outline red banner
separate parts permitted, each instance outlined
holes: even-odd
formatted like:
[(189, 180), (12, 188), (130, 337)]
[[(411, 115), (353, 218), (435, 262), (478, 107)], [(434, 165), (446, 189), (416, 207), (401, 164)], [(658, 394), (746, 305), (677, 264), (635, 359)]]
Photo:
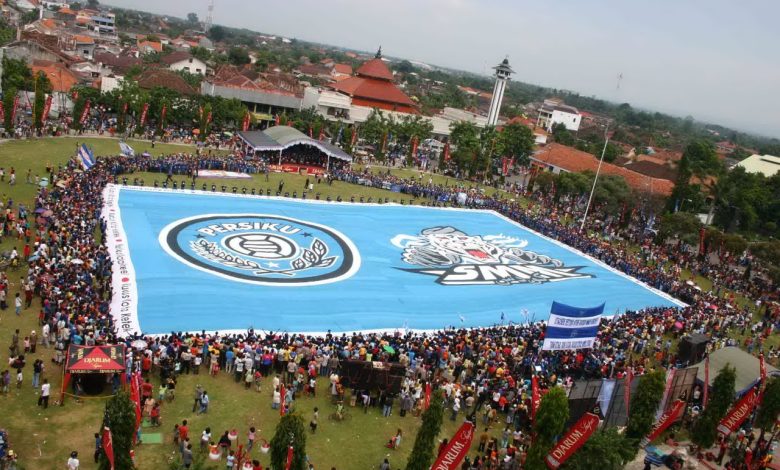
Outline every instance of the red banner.
[(143, 127), (146, 121), (147, 116), (149, 107), (149, 103), (145, 103), (143, 106), (139, 123), (140, 127)]
[[(140, 389), (141, 380), (140, 377), (140, 373), (136, 373), (131, 375), (130, 392), (130, 399), (134, 402), (136, 419), (135, 427), (136, 431), (141, 422), (142, 416), (141, 406)], [(135, 443), (137, 438), (137, 433), (133, 432), (133, 443)]]
[(717, 428), (718, 432), (726, 436), (737, 429), (750, 415), (759, 401), (759, 396), (758, 389), (755, 387), (750, 390), (738, 401), (736, 405), (732, 407), (726, 415), (720, 422)]
[(431, 387), (430, 382), (426, 382), (425, 389), (424, 409), (426, 410), (428, 409), (430, 405), (431, 395)]
[(504, 176), (506, 176), (508, 172), (508, 162), (506, 157), (502, 157), (502, 173), (500, 173)]
[(411, 156), (412, 158), (416, 158), (418, 147), (418, 141), (417, 137), (412, 138), (411, 152)]
[(242, 131), (246, 132), (247, 131), (248, 131), (250, 124), (250, 114), (247, 112), (244, 117), (242, 125)]
[(15, 121), (16, 113), (18, 106), (19, 99), (18, 94), (14, 99), (12, 112), (11, 113), (11, 122), (12, 126), (15, 126)]
[(127, 113), (128, 109), (128, 104), (126, 101), (123, 105), (123, 109), (122, 113), (125, 114)]
[(112, 436), (111, 432), (108, 426), (104, 426), (103, 433), (101, 441), (102, 448), (110, 465), (110, 469), (114, 470), (114, 456)]
[(357, 128), (353, 128), (352, 133), (350, 146), (354, 146), (357, 141), (358, 135), (358, 133)]
[(79, 94), (77, 90), (74, 90), (72, 93), (72, 100), (74, 101), (78, 100)]
[(443, 450), (430, 470), (454, 470), (458, 468), (461, 462), (467, 454), (470, 448), (473, 439), (474, 429), (474, 424), (466, 420), (461, 426)]
[(284, 416), (285, 414), (285, 405), (286, 391), (284, 385), (282, 384), (280, 388), (280, 416)]
[(625, 379), (624, 402), (625, 402), (626, 416), (628, 417), (630, 413), (630, 404), (631, 386), (633, 379), (633, 372), (631, 368), (628, 368)]
[(290, 470), (292, 464), (294, 452), (293, 446), (289, 446), (288, 449), (286, 463), (285, 470)]
[(312, 126), (309, 126), (309, 130), (308, 134), (310, 138), (313, 138), (313, 130)]
[(704, 373), (704, 380), (702, 402), (702, 409), (706, 408), (708, 402), (709, 380), (709, 365), (710, 367), (709, 360), (710, 362), (709, 355), (705, 358)]
[(161, 128), (164, 126), (164, 122), (166, 117), (167, 111), (167, 105), (165, 104), (163, 104), (161, 111), (160, 122), (160, 126)]
[(444, 147), (443, 154), (443, 158), (445, 162), (449, 161), (451, 157), (450, 152), (450, 147), (449, 143), (446, 143)]
[(701, 226), (700, 230), (699, 243), (699, 254), (704, 256), (705, 252), (705, 228)]
[(280, 125), (280, 115), (277, 114), (275, 117), (275, 125)]
[(323, 140), (325, 136), (324, 126), (319, 130), (318, 140)]
[(5, 116), (5, 112), (4, 107), (2, 101), (0, 101), (0, 121), (4, 122)]
[(556, 445), (546, 457), (545, 461), (549, 469), (557, 469), (577, 451), (590, 437), (598, 429), (599, 419), (598, 415), (591, 413), (585, 413), (582, 417)]
[(641, 442), (641, 447), (645, 447), (648, 443), (653, 441), (657, 437), (672, 424), (678, 420), (682, 415), (682, 414), (685, 409), (685, 402), (681, 400), (675, 400), (670, 408), (664, 413), (661, 416), (656, 422), (651, 431)]
[(88, 117), (91, 105), (91, 100), (87, 99), (84, 106), (79, 122), (82, 126), (86, 121), (87, 117)]
[(52, 95), (48, 95), (46, 99), (43, 110), (41, 118), (41, 121), (42, 125), (46, 125), (45, 124), (48, 119), (52, 103)]
[(206, 125), (207, 125), (212, 122), (213, 115), (211, 111), (210, 110), (206, 118)]
[(531, 380), (532, 384), (532, 390), (531, 411), (532, 421), (535, 420), (535, 416), (541, 401), (541, 396), (539, 388), (537, 376), (533, 375)]
[(761, 387), (762, 391), (766, 386), (767, 378), (767, 371), (764, 356), (762, 352), (759, 357)]

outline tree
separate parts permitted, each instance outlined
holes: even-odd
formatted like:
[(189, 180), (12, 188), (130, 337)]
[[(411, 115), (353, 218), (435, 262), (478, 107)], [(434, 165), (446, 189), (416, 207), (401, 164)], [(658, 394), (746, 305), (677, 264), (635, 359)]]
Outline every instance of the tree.
[(561, 468), (564, 470), (587, 469), (612, 470), (620, 470), (624, 468), (626, 463), (632, 460), (636, 452), (629, 439), (624, 435), (619, 433), (615, 426), (595, 432), (586, 443), (568, 459)]
[(208, 134), (208, 130), (210, 125), (209, 117), (213, 117), (212, 114), (212, 107), (209, 102), (202, 107), (202, 111), (199, 117), (200, 140), (204, 142)]
[(422, 414), (422, 423), (419, 429), (411, 452), (406, 466), (406, 470), (428, 470), (433, 462), (434, 454), (434, 450), (436, 439), (440, 432), (444, 415), (443, 396), (441, 390), (436, 390), (432, 395), (429, 408)]
[(283, 470), (286, 466), (288, 452), (288, 448), (291, 444), (294, 449), (291, 470), (305, 470), (306, 466), (306, 436), (303, 417), (293, 412), (285, 415), (281, 419), (275, 430), (274, 435), (270, 442), (271, 466), (273, 470)]
[[(121, 390), (107, 401), (105, 411), (107, 419), (107, 423), (111, 431), (114, 456), (114, 470), (132, 470), (135, 468), (131, 459), (130, 454), (133, 437), (136, 431), (136, 423), (135, 406), (130, 397), (128, 391)], [(108, 470), (110, 465), (104, 453), (100, 453), (98, 470)], [(102, 436), (102, 428), (104, 423), (101, 423), (100, 433)]]
[(554, 141), (563, 145), (571, 146), (575, 144), (576, 140), (569, 130), (566, 127), (564, 123), (559, 123), (552, 126), (552, 135)]
[(228, 60), (231, 64), (236, 65), (242, 65), (250, 63), (250, 58), (247, 50), (241, 47), (231, 47), (228, 53)]
[(20, 59), (13, 59), (5, 57), (2, 60), (2, 85), (4, 90), (12, 89), (21, 90), (33, 90), (34, 86), (32, 72), (25, 61)]
[(16, 97), (18, 92), (14, 87), (4, 88), (3, 98), (4, 118), (4, 127), (7, 133), (12, 133), (14, 130), (14, 123), (13, 108)]
[(22, 15), (20, 20), (23, 25), (26, 25), (34, 22), (39, 19), (39, 13), (37, 9), (33, 9), (33, 10), (27, 12)]
[(225, 28), (216, 24), (215, 26), (212, 26), (208, 32), (208, 35), (211, 40), (215, 42), (220, 42), (227, 38), (228, 33)]
[(97, 0), (87, 0), (87, 7), (94, 10), (97, 10), (99, 6), (99, 1)]
[(731, 367), (727, 364), (724, 368), (720, 370), (715, 378), (709, 397), (708, 403), (705, 409), (694, 423), (691, 430), (691, 439), (693, 443), (702, 448), (709, 448), (714, 444), (717, 437), (717, 425), (726, 414), (734, 400), (736, 373), (735, 368)]
[(661, 218), (658, 228), (658, 236), (659, 240), (664, 241), (672, 237), (681, 239), (683, 241), (690, 244), (696, 244), (698, 240), (700, 228), (702, 227), (701, 221), (694, 215), (690, 213), (678, 212), (665, 214)]
[(632, 440), (634, 451), (638, 450), (638, 445), (641, 439), (648, 435), (651, 430), (656, 418), (656, 412), (662, 398), (665, 387), (665, 374), (663, 370), (655, 370), (640, 377), (636, 390), (631, 398), (630, 404), (628, 424), (626, 431), (626, 437)]
[(525, 469), (534, 470), (547, 469), (544, 460), (554, 444), (556, 438), (562, 434), (569, 417), (568, 399), (563, 387), (553, 387), (542, 397), (541, 402), (537, 411), (533, 427), (536, 437), (528, 452)]
[(460, 172), (474, 172), (477, 167), (476, 163), (481, 152), (480, 145), (480, 132), (476, 125), (466, 120), (450, 124), (450, 141), (453, 147), (451, 154), (453, 163)]
[(511, 158), (515, 158), (515, 165), (525, 166), (529, 161), (529, 156), (533, 150), (535, 139), (532, 131), (525, 125), (516, 122), (503, 127), (500, 134), (501, 146), (505, 154)]
[(32, 114), (34, 126), (39, 132), (43, 126), (43, 114), (46, 98), (47, 86), (48, 79), (43, 72), (39, 72), (35, 78), (36, 82)]
[[(700, 188), (703, 184), (705, 188), (711, 189), (713, 177), (719, 176), (723, 171), (723, 165), (718, 158), (711, 143), (703, 140), (691, 142), (686, 148), (678, 166), (678, 177), (673, 191), (666, 206), (671, 211), (676, 211), (687, 200), (693, 202), (701, 199)], [(687, 207), (690, 212), (696, 210), (700, 204), (692, 204)], [(692, 178), (696, 177), (698, 184), (692, 184)]]
[(774, 375), (768, 382), (764, 391), (763, 400), (759, 406), (754, 425), (762, 429), (762, 433), (772, 428), (780, 415), (780, 377)]
[(193, 12), (191, 12), (187, 14), (187, 20), (190, 25), (195, 27), (199, 25), (199, 19), (197, 14)]

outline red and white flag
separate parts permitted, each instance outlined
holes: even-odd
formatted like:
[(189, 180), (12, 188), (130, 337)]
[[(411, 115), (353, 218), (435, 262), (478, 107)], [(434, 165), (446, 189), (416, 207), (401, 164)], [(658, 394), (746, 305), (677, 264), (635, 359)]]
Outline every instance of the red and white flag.
[(411, 152), (411, 156), (412, 158), (416, 158), (418, 147), (418, 141), (417, 137), (412, 138)]
[(289, 446), (288, 449), (286, 463), (285, 470), (290, 470), (292, 464), (294, 453), (294, 448), (291, 446)]
[(46, 99), (43, 110), (41, 118), (41, 122), (43, 126), (47, 122), (52, 102), (52, 95), (48, 95)]
[(657, 437), (666, 429), (680, 418), (685, 409), (685, 402), (681, 400), (675, 400), (670, 408), (664, 413), (661, 416), (654, 425), (650, 433), (641, 441), (640, 446), (643, 448)]
[(143, 106), (141, 115), (140, 120), (140, 126), (143, 127), (146, 121), (147, 116), (149, 107), (149, 103), (145, 103)]
[(114, 470), (114, 452), (113, 447), (112, 434), (108, 426), (104, 426), (101, 442), (102, 448), (110, 465), (110, 469)]
[(507, 175), (508, 171), (508, 162), (507, 157), (502, 157), (502, 175), (505, 176)]
[(532, 384), (532, 388), (531, 411), (532, 421), (534, 421), (541, 400), (541, 396), (539, 388), (537, 376), (533, 375), (531, 380)]
[(598, 429), (599, 419), (598, 415), (591, 413), (586, 413), (574, 425), (563, 438), (559, 440), (547, 456), (545, 462), (550, 469), (554, 470), (558, 468), (570, 458), (591, 436)]
[(430, 470), (453, 470), (458, 469), (461, 462), (467, 454), (470, 448), (473, 439), (474, 429), (474, 424), (466, 420), (458, 430), (443, 450)]
[(758, 387), (753, 387), (734, 405), (720, 422), (717, 428), (718, 432), (726, 436), (737, 429), (750, 415), (756, 405), (760, 402), (761, 394)]
[(285, 414), (285, 407), (286, 391), (284, 385), (282, 384), (280, 388), (280, 416), (284, 416)]
[(88, 117), (91, 105), (91, 100), (87, 99), (82, 112), (79, 122), (82, 126), (86, 121), (87, 117)]
[(625, 380), (624, 400), (625, 402), (626, 416), (628, 417), (630, 413), (630, 406), (631, 386), (633, 379), (633, 372), (630, 366), (627, 370)]
[(250, 116), (249, 112), (246, 112), (244, 116), (243, 122), (242, 125), (242, 131), (246, 132), (249, 128), (250, 122)]
[(426, 382), (425, 389), (424, 409), (426, 410), (429, 408), (431, 399), (431, 392), (432, 394), (430, 382)]
[(450, 144), (448, 143), (446, 143), (444, 147), (443, 154), (443, 158), (445, 162), (449, 161), (451, 157), (450, 152)]

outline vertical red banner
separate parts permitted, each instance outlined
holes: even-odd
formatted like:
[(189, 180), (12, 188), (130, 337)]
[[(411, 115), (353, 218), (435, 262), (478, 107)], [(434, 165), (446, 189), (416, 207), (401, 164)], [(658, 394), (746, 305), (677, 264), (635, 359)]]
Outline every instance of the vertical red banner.
[(284, 385), (282, 383), (280, 390), (280, 416), (285, 416), (286, 392)]
[(541, 400), (541, 396), (539, 388), (537, 376), (533, 375), (531, 380), (532, 384), (532, 394), (531, 411), (532, 421), (534, 421)]
[(450, 152), (450, 147), (449, 143), (446, 143), (444, 147), (443, 156), (445, 162), (449, 161), (451, 157)]
[(87, 99), (82, 112), (79, 122), (82, 126), (86, 121), (87, 117), (88, 117), (91, 105), (91, 100)]
[(753, 387), (732, 407), (724, 418), (720, 422), (717, 428), (718, 432), (726, 436), (737, 429), (748, 418), (759, 401), (760, 393), (758, 387)]
[(357, 141), (358, 135), (358, 133), (357, 128), (353, 128), (353, 132), (352, 133), (350, 146), (354, 146)]
[(5, 112), (4, 107), (2, 101), (0, 101), (0, 121), (3, 121), (4, 123), (5, 116)]
[(418, 145), (418, 141), (417, 137), (412, 138), (411, 151), (411, 157), (416, 159), (417, 155)]
[(102, 448), (110, 465), (110, 469), (114, 470), (114, 454), (112, 436), (109, 426), (104, 426), (101, 442)]
[(443, 450), (430, 470), (456, 470), (469, 451), (473, 439), (474, 429), (474, 424), (466, 420), (461, 426)]
[(294, 449), (291, 445), (288, 448), (285, 470), (290, 470), (292, 464), (294, 453)]
[(558, 468), (570, 458), (590, 437), (598, 429), (599, 417), (592, 413), (586, 413), (574, 425), (563, 438), (559, 440), (547, 456), (545, 462), (550, 469), (554, 470)]
[(760, 375), (761, 387), (762, 391), (766, 386), (767, 376), (767, 371), (764, 354), (762, 352), (759, 357)]
[(424, 405), (424, 409), (426, 410), (430, 407), (431, 393), (432, 393), (431, 388), (430, 382), (426, 382), (425, 389)]
[(640, 444), (643, 448), (657, 437), (672, 424), (680, 418), (685, 409), (685, 402), (681, 400), (675, 400), (670, 408), (657, 420), (650, 433), (642, 440)]
[(633, 379), (633, 372), (631, 368), (628, 368), (625, 379), (625, 384), (624, 397), (627, 420), (630, 413), (630, 404), (631, 390), (631, 386)]
[(702, 397), (702, 409), (706, 408), (708, 403), (709, 385), (709, 372), (710, 360), (709, 355), (705, 358), (705, 364), (703, 392)]
[(147, 116), (149, 107), (149, 103), (145, 103), (143, 106), (139, 123), (140, 127), (143, 127), (146, 121)]
[(41, 125), (45, 125), (48, 119), (48, 118), (52, 103), (52, 95), (48, 95), (50, 96), (47, 96), (41, 118)]
[(11, 122), (12, 126), (15, 126), (15, 119), (18, 106), (19, 98), (20, 97), (16, 96), (13, 103), (13, 108), (11, 112)]
[(160, 126), (161, 128), (164, 127), (164, 124), (167, 113), (167, 105), (165, 104), (164, 103), (161, 110), (160, 121)]
[(250, 116), (249, 112), (247, 112), (244, 117), (242, 125), (242, 131), (246, 132), (247, 131), (248, 131), (250, 123)]
[(700, 230), (699, 239), (699, 254), (704, 256), (705, 252), (705, 228), (701, 226)]

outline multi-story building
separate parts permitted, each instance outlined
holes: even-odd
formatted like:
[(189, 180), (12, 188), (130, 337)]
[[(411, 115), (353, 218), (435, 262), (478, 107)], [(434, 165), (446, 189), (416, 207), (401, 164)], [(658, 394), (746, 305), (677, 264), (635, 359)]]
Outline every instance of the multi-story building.
[(566, 105), (560, 100), (554, 99), (548, 99), (540, 106), (537, 121), (537, 126), (546, 129), (549, 133), (555, 125), (562, 124), (569, 130), (575, 132), (579, 130), (582, 116), (578, 110), (574, 107)]

